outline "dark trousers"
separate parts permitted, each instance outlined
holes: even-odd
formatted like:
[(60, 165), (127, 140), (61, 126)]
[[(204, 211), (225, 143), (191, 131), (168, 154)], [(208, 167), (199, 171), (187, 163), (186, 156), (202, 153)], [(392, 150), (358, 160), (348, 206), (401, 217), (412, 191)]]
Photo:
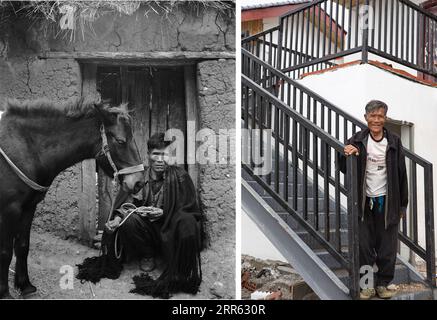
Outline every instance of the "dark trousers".
[(148, 218), (144, 218), (135, 213), (131, 215), (119, 229), (119, 235), (121, 244), (122, 244), (125, 260), (130, 261), (136, 259), (155, 257), (160, 252), (162, 243), (160, 233), (162, 223), (161, 220), (151, 222)]
[(366, 198), (364, 217), (363, 222), (360, 218), (359, 227), (359, 249), (360, 266), (370, 266), (373, 268), (375, 262), (379, 270), (374, 276), (375, 286), (386, 286), (392, 281), (394, 276), (397, 252), (398, 229), (398, 225), (392, 225), (385, 229), (385, 221), (384, 217), (385, 201), (384, 202), (384, 207), (380, 208), (377, 204), (374, 204), (372, 209), (370, 209), (370, 199)]

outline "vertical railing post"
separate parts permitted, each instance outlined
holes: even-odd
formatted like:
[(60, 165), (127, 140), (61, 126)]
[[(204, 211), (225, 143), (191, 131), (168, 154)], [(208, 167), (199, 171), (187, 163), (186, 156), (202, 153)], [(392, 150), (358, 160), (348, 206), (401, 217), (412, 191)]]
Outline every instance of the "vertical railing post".
[[(281, 66), (282, 60), (281, 61), (282, 51), (282, 44), (283, 28), (284, 20), (286, 19), (280, 18), (278, 31), (278, 35), (277, 58), (277, 64), (278, 65), (274, 66), (277, 70), (282, 70)], [(272, 33), (272, 38), (273, 38), (273, 34)], [(273, 39), (272, 39), (271, 40), (273, 43)], [(290, 31), (293, 32), (293, 30)]]
[[(362, 24), (361, 22), (362, 30), (362, 63), (368, 63), (368, 55), (369, 35), (369, 23), (370, 19), (369, 14), (371, 14), (370, 10), (369, 9), (370, 4), (370, 0), (366, 0), (365, 4), (368, 11), (367, 12), (367, 21), (364, 20), (365, 16), (360, 17), (358, 14), (359, 19), (362, 19)], [(358, 7), (357, 5), (357, 10), (359, 10)], [(364, 12), (363, 10), (362, 13)]]
[(347, 177), (346, 175), (348, 190), (347, 206), (348, 208), (348, 238), (349, 260), (349, 284), (350, 294), (353, 299), (358, 299), (360, 291), (359, 283), (360, 279), (359, 267), (359, 229), (358, 231), (359, 207), (358, 182), (357, 178), (358, 174), (357, 165), (358, 159), (354, 156), (349, 156), (347, 159)]
[(434, 288), (436, 286), (435, 267), (435, 259), (434, 218), (433, 197), (433, 193), (432, 164), (429, 164), (425, 169), (424, 173), (425, 191), (425, 215), (426, 253), (427, 257), (426, 261), (427, 269), (427, 279)]

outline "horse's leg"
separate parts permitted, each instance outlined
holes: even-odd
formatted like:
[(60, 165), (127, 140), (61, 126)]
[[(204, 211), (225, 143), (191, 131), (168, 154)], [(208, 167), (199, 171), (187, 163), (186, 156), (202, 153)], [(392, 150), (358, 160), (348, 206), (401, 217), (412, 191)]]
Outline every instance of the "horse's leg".
[(17, 229), (14, 246), (16, 259), (15, 276), (15, 287), (20, 290), (23, 296), (33, 293), (37, 291), (36, 287), (31, 284), (29, 279), (28, 270), (28, 265), (27, 261), (29, 249), (30, 235), (31, 226), (34, 214), (36, 208), (36, 204), (32, 204), (23, 210), (22, 217), (20, 221), (20, 224)]
[(18, 221), (21, 206), (17, 203), (13, 203), (2, 209), (0, 213), (0, 298), (10, 298), (8, 282), (9, 268), (12, 257), (13, 251), (13, 245), (14, 235)]

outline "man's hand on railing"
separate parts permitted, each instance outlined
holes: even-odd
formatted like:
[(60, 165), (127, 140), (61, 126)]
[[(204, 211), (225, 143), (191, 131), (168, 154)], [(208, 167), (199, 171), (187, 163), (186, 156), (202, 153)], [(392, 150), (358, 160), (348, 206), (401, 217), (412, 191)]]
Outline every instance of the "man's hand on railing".
[(358, 156), (359, 154), (359, 149), (352, 145), (346, 145), (344, 149), (344, 152), (345, 156), (356, 155)]

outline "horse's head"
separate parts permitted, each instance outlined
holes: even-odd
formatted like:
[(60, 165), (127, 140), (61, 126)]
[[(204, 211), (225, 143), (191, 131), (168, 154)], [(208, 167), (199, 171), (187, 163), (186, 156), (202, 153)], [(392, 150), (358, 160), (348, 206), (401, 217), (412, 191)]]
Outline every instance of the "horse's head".
[[(105, 103), (95, 104), (100, 120), (104, 127), (102, 134), (106, 135), (107, 143), (110, 157), (118, 171), (135, 166), (141, 165), (142, 161), (132, 132), (131, 121), (126, 104), (117, 107), (113, 107)], [(137, 192), (144, 186), (144, 171), (130, 173), (120, 174), (120, 181), (124, 190), (130, 192)], [(103, 152), (97, 159), (99, 166), (110, 176), (114, 176), (114, 170), (107, 157)]]

